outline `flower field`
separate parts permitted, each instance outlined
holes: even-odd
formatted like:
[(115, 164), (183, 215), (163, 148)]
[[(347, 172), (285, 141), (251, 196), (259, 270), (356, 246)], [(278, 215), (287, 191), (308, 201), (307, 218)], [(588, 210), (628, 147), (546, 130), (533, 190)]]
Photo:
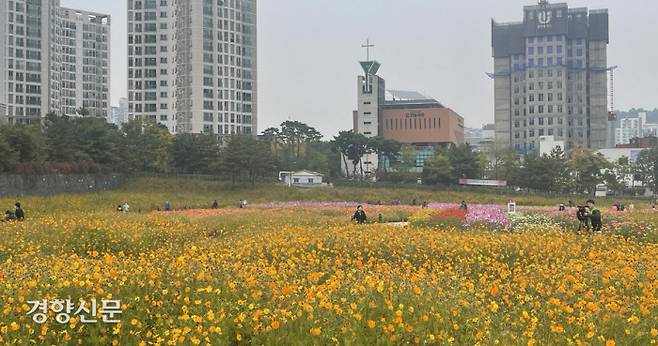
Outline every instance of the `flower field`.
[[(235, 344), (309, 345), (464, 344), (514, 344), (649, 345), (658, 343), (658, 244), (655, 227), (658, 216), (645, 211), (605, 215), (604, 234), (595, 235), (573, 231), (572, 212), (562, 214), (540, 207), (528, 208), (515, 215), (508, 215), (502, 205), (469, 205), (468, 212), (459, 212), (454, 204), (430, 203), (430, 207), (365, 205), (371, 224), (357, 226), (348, 222), (357, 202), (255, 202), (247, 208), (195, 209), (167, 212), (120, 213), (90, 206), (70, 196), (69, 205), (86, 209), (84, 213), (49, 213), (43, 210), (24, 222), (0, 223), (0, 344), (222, 345)], [(84, 323), (72, 315), (70, 322), (60, 325), (51, 311), (45, 324), (33, 322), (28, 301), (43, 299), (97, 300), (118, 298), (121, 302), (120, 323)], [(384, 222), (409, 220), (409, 227), (399, 228), (377, 222), (380, 213)]]

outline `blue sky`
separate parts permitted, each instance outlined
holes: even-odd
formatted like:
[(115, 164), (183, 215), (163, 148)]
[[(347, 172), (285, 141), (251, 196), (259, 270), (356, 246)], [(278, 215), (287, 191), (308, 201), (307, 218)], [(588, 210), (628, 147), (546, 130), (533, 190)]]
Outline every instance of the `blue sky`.
[[(522, 19), (522, 6), (537, 3), (532, 0), (474, 0), (470, 1), (430, 0), (258, 0), (258, 24), (259, 130), (276, 125), (289, 118), (305, 122), (315, 127), (328, 137), (351, 127), (351, 111), (356, 105), (356, 75), (361, 72), (357, 61), (365, 58), (365, 52), (360, 46), (368, 37), (376, 45), (372, 55), (383, 64), (379, 74), (387, 80), (387, 88), (416, 90), (433, 97), (463, 116), (467, 126), (476, 126), (493, 121), (493, 85), (484, 72), (492, 70), (490, 20), (517, 21)], [(608, 52), (608, 65), (620, 65), (615, 75), (615, 105), (623, 110), (633, 107), (658, 108), (658, 0), (578, 0), (568, 2), (570, 7), (608, 8), (610, 12), (610, 44)], [(118, 98), (127, 96), (126, 45), (126, 0), (62, 0), (63, 6), (108, 13), (112, 16), (112, 104), (118, 104)]]

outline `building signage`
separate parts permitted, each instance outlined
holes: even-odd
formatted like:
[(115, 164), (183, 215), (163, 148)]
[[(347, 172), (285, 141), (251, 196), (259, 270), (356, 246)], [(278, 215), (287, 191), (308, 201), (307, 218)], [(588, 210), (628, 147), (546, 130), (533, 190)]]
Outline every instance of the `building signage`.
[(406, 118), (412, 118), (425, 117), (425, 114), (421, 112), (409, 112), (411, 113), (406, 113)]
[(505, 180), (491, 180), (471, 179), (459, 179), (459, 184), (461, 185), (482, 186), (488, 186), (503, 187), (507, 186), (507, 181)]
[(538, 29), (547, 29), (552, 27), (551, 20), (552, 22), (552, 12), (549, 10), (539, 10), (537, 14)]

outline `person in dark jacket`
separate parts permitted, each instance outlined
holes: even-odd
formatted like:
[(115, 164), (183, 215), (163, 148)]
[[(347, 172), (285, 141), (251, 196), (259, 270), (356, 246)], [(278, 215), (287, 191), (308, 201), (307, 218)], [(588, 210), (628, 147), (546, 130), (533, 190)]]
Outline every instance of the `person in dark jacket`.
[(358, 205), (355, 214), (352, 216), (351, 221), (356, 221), (358, 225), (359, 224), (363, 224), (367, 222), (367, 218), (366, 214), (363, 209), (362, 205)]
[(25, 215), (20, 203), (16, 201), (15, 206), (15, 210), (14, 214), (16, 218), (16, 220), (22, 221), (25, 219)]
[(595, 205), (595, 201), (591, 199), (587, 201), (587, 205), (589, 208), (589, 220), (591, 227), (593, 231), (600, 232), (602, 228), (602, 216), (600, 211)]
[(214, 201), (212, 204), (211, 208), (213, 209), (217, 209), (219, 206), (218, 202), (219, 201), (215, 200)]

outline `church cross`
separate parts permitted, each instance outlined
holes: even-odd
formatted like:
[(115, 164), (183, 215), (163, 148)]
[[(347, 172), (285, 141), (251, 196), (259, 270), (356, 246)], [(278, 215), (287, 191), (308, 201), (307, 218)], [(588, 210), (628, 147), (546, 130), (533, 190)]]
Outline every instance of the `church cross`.
[(367, 39), (366, 42), (366, 44), (361, 46), (362, 48), (366, 48), (367, 57), (366, 61), (370, 61), (370, 48), (376, 47), (375, 46), (374, 44), (370, 44), (369, 39)]

